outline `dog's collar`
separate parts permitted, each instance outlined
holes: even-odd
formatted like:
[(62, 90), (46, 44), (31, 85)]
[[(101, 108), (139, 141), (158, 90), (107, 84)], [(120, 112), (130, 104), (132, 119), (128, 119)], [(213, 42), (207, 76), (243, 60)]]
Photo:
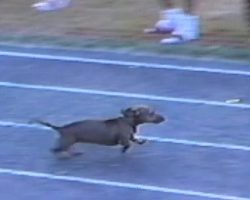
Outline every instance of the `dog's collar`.
[(132, 125), (133, 132), (136, 133), (137, 131), (137, 126), (135, 124), (133, 127)]
[(124, 117), (124, 118), (127, 122), (132, 128), (134, 133), (136, 133), (137, 130), (137, 126), (141, 123), (137, 123), (135, 119), (131, 117)]

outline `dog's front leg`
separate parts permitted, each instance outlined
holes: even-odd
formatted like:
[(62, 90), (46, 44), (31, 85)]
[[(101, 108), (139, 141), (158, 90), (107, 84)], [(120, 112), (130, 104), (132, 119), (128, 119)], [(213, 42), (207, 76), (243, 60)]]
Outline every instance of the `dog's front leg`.
[(123, 134), (120, 136), (120, 144), (123, 146), (121, 151), (123, 152), (121, 153), (124, 153), (129, 149), (130, 145), (130, 140), (129, 135)]

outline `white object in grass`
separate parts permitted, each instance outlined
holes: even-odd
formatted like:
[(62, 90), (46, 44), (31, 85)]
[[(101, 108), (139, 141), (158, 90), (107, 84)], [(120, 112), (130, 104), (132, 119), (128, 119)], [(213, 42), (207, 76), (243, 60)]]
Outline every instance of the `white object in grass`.
[(32, 7), (40, 11), (51, 11), (61, 9), (66, 7), (70, 5), (71, 0), (47, 0), (43, 1), (33, 4)]

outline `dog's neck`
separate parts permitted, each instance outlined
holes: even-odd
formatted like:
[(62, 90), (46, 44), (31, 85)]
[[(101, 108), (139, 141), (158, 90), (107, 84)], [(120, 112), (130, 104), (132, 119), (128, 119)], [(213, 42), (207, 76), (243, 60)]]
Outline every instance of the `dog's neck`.
[(137, 131), (138, 124), (139, 125), (143, 123), (141, 122), (137, 119), (134, 117), (123, 117), (132, 128), (134, 133), (138, 132)]

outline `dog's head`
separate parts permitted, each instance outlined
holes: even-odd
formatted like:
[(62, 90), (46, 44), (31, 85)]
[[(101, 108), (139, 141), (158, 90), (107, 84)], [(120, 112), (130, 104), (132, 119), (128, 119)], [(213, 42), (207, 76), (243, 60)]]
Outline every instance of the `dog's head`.
[(124, 109), (121, 112), (124, 117), (128, 118), (133, 120), (136, 125), (144, 123), (153, 123), (157, 124), (162, 122), (165, 121), (165, 118), (161, 115), (155, 112), (151, 107), (144, 105), (138, 105), (140, 106), (135, 106)]

